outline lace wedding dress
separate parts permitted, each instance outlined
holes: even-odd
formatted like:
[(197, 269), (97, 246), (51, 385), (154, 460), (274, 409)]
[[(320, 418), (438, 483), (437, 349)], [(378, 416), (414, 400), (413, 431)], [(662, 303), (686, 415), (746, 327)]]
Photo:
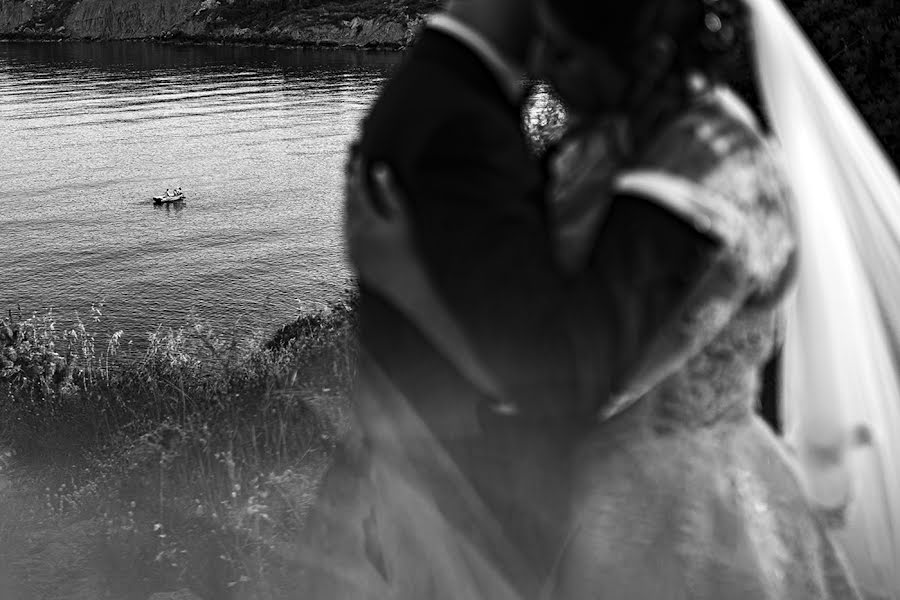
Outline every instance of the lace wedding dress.
[[(719, 89), (709, 92), (659, 135), (639, 161), (614, 177), (615, 201), (594, 200), (594, 206), (638, 197), (658, 204), (716, 242), (716, 251), (653, 336), (626, 371), (619, 394), (604, 410), (604, 419), (579, 449), (571, 533), (560, 559), (552, 598), (791, 599), (856, 598), (857, 594), (820, 512), (807, 501), (787, 450), (755, 413), (761, 370), (779, 336), (781, 303), (793, 279), (796, 247), (791, 203), (772, 148), (745, 107), (729, 92)], [(578, 211), (567, 205), (577, 190), (560, 188), (555, 207), (562, 257), (586, 256), (578, 246), (598, 244), (587, 229), (573, 227)], [(583, 166), (601, 160), (590, 149), (604, 146), (575, 139), (571, 143), (582, 151), (562, 151), (556, 165), (558, 182), (572, 181)]]

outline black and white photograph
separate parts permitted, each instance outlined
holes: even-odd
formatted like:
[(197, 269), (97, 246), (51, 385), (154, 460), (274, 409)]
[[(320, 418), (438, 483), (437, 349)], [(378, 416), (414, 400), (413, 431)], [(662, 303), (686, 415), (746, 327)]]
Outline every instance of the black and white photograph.
[(900, 4), (895, 0), (0, 0), (0, 600), (900, 600)]

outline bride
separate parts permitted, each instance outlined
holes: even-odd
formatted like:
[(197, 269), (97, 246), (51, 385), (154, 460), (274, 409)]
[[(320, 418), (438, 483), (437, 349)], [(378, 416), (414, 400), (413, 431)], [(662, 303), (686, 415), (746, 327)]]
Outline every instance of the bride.
[[(682, 294), (621, 366), (615, 397), (598, 399), (597, 425), (580, 447), (576, 463), (576, 494), (567, 539), (546, 594), (553, 598), (858, 598), (900, 598), (900, 395), (894, 358), (900, 333), (900, 307), (892, 300), (900, 288), (900, 186), (893, 168), (778, 0), (636, 0), (625, 3), (539, 1), (540, 35), (536, 45), (536, 67), (566, 102), (576, 121), (551, 159), (554, 192), (548, 207), (561, 270), (595, 270), (618, 293), (650, 299), (667, 283), (627, 272), (627, 286), (617, 276), (625, 265), (643, 269), (640, 246), (613, 246), (609, 232), (641, 226), (626, 219), (630, 205), (649, 202), (706, 244), (697, 268), (683, 274)], [(402, 210), (402, 193), (382, 171), (377, 176), (378, 190), (366, 190), (358, 164), (350, 188), (350, 249), (360, 277), (405, 308), (450, 356), (478, 356), (428, 283)], [(747, 29), (753, 40), (758, 82), (774, 137), (765, 132), (751, 111), (717, 79), (718, 67), (730, 58)], [(784, 444), (754, 414), (760, 369), (783, 334), (785, 347)], [(369, 194), (379, 193), (391, 210), (387, 217), (371, 209)], [(482, 381), (492, 375), (460, 362)], [(642, 314), (627, 325), (642, 332)]]

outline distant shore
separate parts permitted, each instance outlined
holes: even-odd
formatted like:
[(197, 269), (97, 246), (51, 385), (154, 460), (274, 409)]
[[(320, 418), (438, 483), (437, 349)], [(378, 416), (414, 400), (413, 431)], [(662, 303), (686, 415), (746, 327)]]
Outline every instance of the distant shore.
[(281, 47), (338, 48), (369, 50), (401, 50), (412, 42), (426, 15), (436, 9), (439, 3), (435, 0), (406, 0), (402, 2), (329, 0), (309, 3), (296, 0), (93, 0), (0, 0), (0, 42), (37, 41), (50, 42), (73, 41), (143, 41), (161, 43), (207, 45), (260, 45)]
[(226, 38), (213, 36), (180, 34), (161, 36), (110, 39), (90, 37), (75, 38), (44, 32), (17, 32), (0, 35), (0, 43), (93, 43), (116, 42), (150, 43), (177, 46), (231, 46), (264, 47), (282, 49), (347, 50), (386, 52), (405, 51), (410, 44), (406, 42), (388, 41), (370, 41), (363, 44), (346, 43), (335, 40), (297, 40), (289, 38), (268, 37), (264, 35), (254, 35), (243, 37), (230, 37)]

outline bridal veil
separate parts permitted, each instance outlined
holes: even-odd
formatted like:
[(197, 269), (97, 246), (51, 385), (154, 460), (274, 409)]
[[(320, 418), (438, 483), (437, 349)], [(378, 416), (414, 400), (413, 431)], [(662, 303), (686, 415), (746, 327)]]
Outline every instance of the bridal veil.
[(768, 116), (782, 150), (786, 173), (796, 197), (796, 222), (800, 241), (798, 286), (789, 307), (785, 330), (783, 398), (783, 416), (787, 441), (797, 452), (801, 476), (812, 499), (827, 509), (837, 507), (841, 521), (836, 533), (860, 585), (867, 593), (900, 600), (900, 313), (900, 181), (889, 159), (779, 0), (746, 0), (751, 10), (758, 81)]

